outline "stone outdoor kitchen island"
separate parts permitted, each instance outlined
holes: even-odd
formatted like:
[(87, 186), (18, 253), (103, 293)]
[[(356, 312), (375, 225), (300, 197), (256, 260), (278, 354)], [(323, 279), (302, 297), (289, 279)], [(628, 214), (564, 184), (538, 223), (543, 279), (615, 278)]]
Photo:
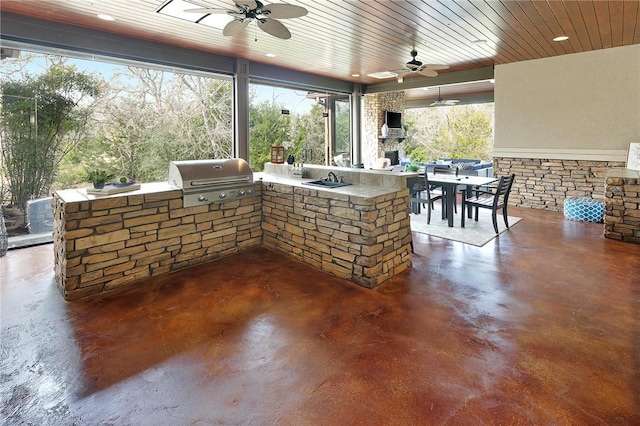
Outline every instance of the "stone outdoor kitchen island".
[(411, 237), (409, 217), (409, 199), (405, 173), (355, 171), (317, 166), (308, 168), (309, 178), (322, 178), (330, 171), (343, 174), (354, 185), (335, 189), (316, 189), (304, 185), (305, 179), (288, 177), (284, 168), (268, 164), (267, 173), (256, 174), (254, 197), (218, 204), (183, 207), (182, 191), (165, 183), (143, 184), (139, 190), (128, 193), (97, 197), (75, 189), (57, 191), (53, 197), (55, 279), (62, 294), (67, 301), (112, 291), (125, 286), (142, 284), (149, 278), (230, 255), (241, 255), (242, 251), (263, 246), (283, 253), (300, 261), (368, 288), (373, 288), (411, 267)]

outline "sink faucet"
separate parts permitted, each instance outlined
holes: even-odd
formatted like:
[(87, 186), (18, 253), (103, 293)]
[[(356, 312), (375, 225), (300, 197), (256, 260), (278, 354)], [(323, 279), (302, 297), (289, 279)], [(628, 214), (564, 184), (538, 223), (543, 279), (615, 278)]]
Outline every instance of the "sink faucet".
[(328, 172), (328, 174), (327, 179), (331, 182), (338, 182), (338, 179), (335, 173), (333, 172)]

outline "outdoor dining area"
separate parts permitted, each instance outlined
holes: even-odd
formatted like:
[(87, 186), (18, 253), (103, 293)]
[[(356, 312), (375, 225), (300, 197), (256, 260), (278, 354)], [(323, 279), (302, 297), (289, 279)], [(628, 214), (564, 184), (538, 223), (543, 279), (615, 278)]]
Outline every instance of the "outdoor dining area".
[[(497, 177), (459, 175), (459, 168), (450, 164), (448, 165), (439, 165), (428, 170), (424, 168), (418, 171), (418, 176), (407, 180), (407, 184), (410, 190), (412, 230), (450, 239), (465, 241), (464, 237), (466, 228), (473, 227), (467, 234), (477, 234), (478, 229), (482, 229), (484, 244), (509, 227), (508, 199), (516, 175)], [(439, 206), (441, 221), (432, 224), (432, 213), (436, 208), (436, 201), (440, 201)], [(498, 213), (502, 214), (504, 228), (498, 227)], [(518, 222), (519, 218), (513, 218), (512, 223)], [(458, 201), (460, 205), (460, 213), (458, 216)], [(426, 219), (422, 213), (426, 211)]]

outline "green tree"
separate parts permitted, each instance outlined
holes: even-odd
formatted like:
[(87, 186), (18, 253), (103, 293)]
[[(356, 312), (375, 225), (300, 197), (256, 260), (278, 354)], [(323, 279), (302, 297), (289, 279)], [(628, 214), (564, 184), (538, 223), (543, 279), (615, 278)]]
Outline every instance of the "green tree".
[(461, 107), (452, 109), (445, 122), (441, 125), (437, 134), (434, 138), (434, 142), (437, 146), (441, 147), (446, 154), (444, 156), (450, 158), (470, 158), (487, 159), (491, 157), (491, 153), (493, 146), (493, 131), (491, 119), (485, 112), (477, 108)]
[(406, 154), (415, 161), (427, 162), (441, 158), (459, 158), (490, 159), (493, 146), (493, 104), (413, 109), (406, 111), (406, 121), (409, 125), (408, 132), (410, 137), (405, 144)]
[(250, 165), (253, 171), (262, 171), (265, 163), (270, 161), (271, 146), (280, 145), (285, 141), (291, 141), (289, 130), (291, 119), (291, 115), (284, 115), (280, 112), (284, 106), (264, 101), (250, 107), (250, 115), (249, 119), (250, 135)]
[(60, 161), (76, 147), (85, 135), (86, 124), (92, 115), (92, 105), (99, 93), (101, 81), (91, 74), (80, 72), (73, 66), (65, 65), (64, 60), (58, 60), (48, 67), (45, 73), (38, 76), (26, 75), (2, 81), (0, 87), (2, 94), (2, 109), (0, 113), (0, 144), (2, 148), (2, 172), (11, 192), (11, 203), (24, 209), (28, 200), (46, 195), (54, 182)]
[(88, 139), (82, 146), (82, 158), (94, 166), (113, 171), (139, 181), (162, 181), (167, 179), (169, 161), (217, 158), (228, 158), (232, 155), (231, 107), (231, 81), (179, 74), (174, 74), (142, 68), (127, 67), (124, 79), (117, 75), (110, 86), (111, 91), (100, 113), (102, 119), (92, 139)]
[(351, 131), (350, 126), (351, 122), (350, 117), (350, 107), (348, 99), (336, 100), (336, 112), (335, 127), (336, 131), (335, 142), (335, 148), (334, 153), (336, 154), (343, 153), (350, 154), (351, 150), (350, 143), (351, 137), (350, 139)]
[(324, 164), (325, 136), (325, 129), (324, 106), (318, 104), (314, 104), (308, 113), (299, 115), (294, 118), (291, 123), (290, 137), (293, 144), (291, 151), (297, 161), (312, 164)]

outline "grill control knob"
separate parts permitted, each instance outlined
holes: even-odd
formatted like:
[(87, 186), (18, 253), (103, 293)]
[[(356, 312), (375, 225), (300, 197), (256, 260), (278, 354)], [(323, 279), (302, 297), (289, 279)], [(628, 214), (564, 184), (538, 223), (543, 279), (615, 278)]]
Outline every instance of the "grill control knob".
[(253, 190), (252, 192), (252, 189), (247, 189), (246, 192), (246, 194), (252, 194)]
[(219, 198), (223, 199), (226, 198), (227, 194), (225, 192), (221, 192), (219, 195)]
[(239, 190), (238, 195), (239, 196), (241, 196), (245, 194), (245, 191), (243, 190)]
[(199, 195), (197, 198), (197, 199), (199, 202), (203, 202), (208, 201), (206, 197), (202, 195)]

